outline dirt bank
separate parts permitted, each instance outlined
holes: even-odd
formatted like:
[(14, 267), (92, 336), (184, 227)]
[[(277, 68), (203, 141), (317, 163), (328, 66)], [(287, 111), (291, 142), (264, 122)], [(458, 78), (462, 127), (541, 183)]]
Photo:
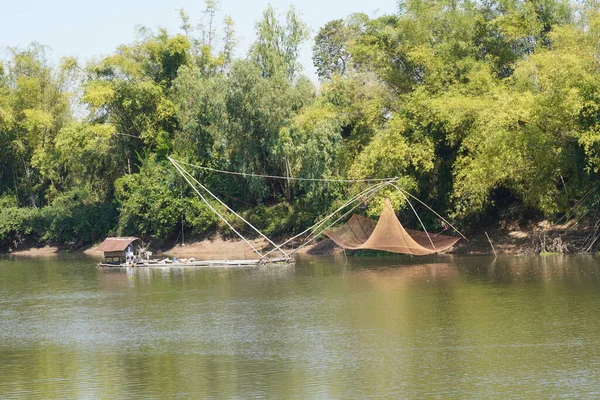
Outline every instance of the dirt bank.
[[(220, 236), (216, 236), (199, 241), (191, 242), (184, 245), (178, 244), (164, 249), (156, 254), (162, 254), (179, 258), (190, 257), (194, 257), (198, 259), (255, 259), (259, 257), (249, 244), (240, 239), (225, 239)], [(314, 242), (298, 250), (295, 254), (309, 254), (320, 255), (341, 253), (342, 249), (338, 247), (331, 240), (327, 239)], [(248, 241), (251, 245), (263, 254), (274, 248), (264, 238), (256, 238)], [(271, 239), (275, 243), (279, 244), (285, 242), (289, 237), (283, 236)], [(302, 244), (299, 240), (292, 246), (286, 246), (286, 249), (296, 248)], [(275, 257), (279, 257), (283, 254), (278, 251), (273, 251), (270, 256)]]
[[(194, 257), (198, 259), (245, 259), (258, 257), (249, 245), (242, 240), (236, 239), (224, 239), (219, 237), (188, 243), (184, 246), (178, 244), (156, 252), (155, 255), (166, 255), (179, 258), (185, 258)], [(534, 232), (516, 231), (506, 232), (497, 229), (488, 231), (494, 248), (498, 254), (532, 254), (541, 252), (536, 243), (537, 236)], [(468, 241), (462, 240), (453, 248), (446, 253), (465, 254), (492, 254), (493, 250), (485, 234), (485, 232), (475, 236), (468, 236)], [(296, 254), (323, 255), (337, 254), (344, 251), (332, 241), (326, 238), (300, 249)], [(273, 248), (263, 239), (254, 239), (249, 242), (262, 253), (266, 250)], [(276, 244), (285, 241), (284, 238), (275, 240)], [(277, 251), (271, 254), (277, 257)], [(352, 250), (346, 253), (352, 254)]]
[(598, 251), (600, 233), (597, 229), (597, 222), (592, 221), (577, 224), (572, 222), (561, 224), (551, 224), (546, 221), (532, 223), (520, 224), (515, 222), (508, 224), (501, 224), (489, 227), (485, 230), (468, 236), (469, 241), (461, 240), (452, 252), (456, 254), (492, 254), (494, 249), (497, 253), (512, 254), (566, 253), (577, 253)]
[(59, 247), (53, 246), (45, 246), (43, 247), (32, 247), (27, 249), (15, 251), (8, 253), (11, 255), (17, 256), (34, 257), (53, 257), (58, 255), (60, 251)]
[[(552, 225), (545, 222), (530, 223), (523, 225), (515, 223), (492, 226), (474, 234), (467, 234), (468, 241), (460, 240), (455, 247), (447, 252), (457, 254), (493, 254), (492, 245), (497, 254), (536, 254), (544, 252), (565, 253), (575, 253), (585, 251), (599, 251), (600, 239), (596, 223), (576, 224)], [(194, 257), (198, 259), (255, 259), (259, 257), (248, 244), (239, 239), (223, 238), (218, 235), (185, 244), (167, 245), (152, 250), (156, 257), (165, 256), (181, 258)], [(40, 257), (50, 257), (55, 256), (66, 250), (74, 252), (81, 252), (89, 256), (102, 257), (102, 253), (95, 247), (82, 250), (64, 249), (57, 246), (44, 246), (15, 251), (8, 253), (17, 256)], [(330, 240), (326, 239), (300, 249), (297, 254), (327, 255), (339, 253), (343, 251)], [(259, 238), (249, 240), (250, 244), (262, 253), (271, 248), (265, 239)], [(282, 243), (287, 237), (274, 238), (274, 243)], [(272, 256), (278, 256), (279, 252), (273, 252)]]
[[(456, 246), (446, 252), (457, 254), (493, 254), (494, 250), (498, 254), (536, 254), (548, 252), (557, 253), (576, 253), (584, 251), (597, 251), (600, 240), (599, 233), (589, 224), (575, 225), (571, 224), (553, 225), (544, 221), (520, 225), (516, 223), (491, 226), (482, 231), (475, 234), (467, 234), (467, 240), (460, 240)], [(253, 258), (257, 257), (249, 245), (240, 240), (229, 239), (225, 240), (219, 237), (181, 246), (177, 245), (163, 251), (167, 255), (178, 257), (215, 258)], [(301, 249), (298, 254), (323, 255), (340, 253), (342, 250), (329, 239), (325, 239)], [(251, 240), (252, 245), (262, 252), (269, 248), (268, 243), (262, 239)], [(283, 242), (286, 238), (279, 238), (274, 242), (279, 243)]]
[[(242, 240), (238, 239), (224, 239), (218, 236), (200, 241), (188, 243), (184, 245), (178, 244), (165, 249), (161, 252), (157, 252), (154, 254), (162, 254), (179, 258), (185, 258), (194, 257), (198, 259), (254, 259), (259, 257), (252, 247)], [(262, 239), (249, 240), (250, 244), (262, 253), (268, 248), (268, 244), (266, 240)]]

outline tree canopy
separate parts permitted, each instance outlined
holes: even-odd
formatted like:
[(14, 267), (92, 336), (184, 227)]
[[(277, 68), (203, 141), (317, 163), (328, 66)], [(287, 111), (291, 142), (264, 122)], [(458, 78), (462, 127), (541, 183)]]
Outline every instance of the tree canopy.
[[(217, 3), (209, 0), (200, 25), (180, 9), (181, 33), (140, 28), (135, 42), (119, 46), (114, 53), (83, 65), (71, 57), (52, 66), (42, 45), (33, 44), (24, 49), (10, 48), (0, 68), (0, 248), (14, 247), (27, 238), (81, 245), (97, 241), (107, 234), (133, 234), (156, 240), (174, 239), (182, 229), (199, 234), (214, 229), (223, 229), (166, 161), (168, 155), (196, 164), (227, 170), (285, 176), (355, 178), (399, 177), (399, 184), (467, 228), (503, 217), (518, 218), (526, 214), (548, 219), (560, 216), (585, 199), (583, 213), (598, 206), (600, 185), (600, 11), (593, 0), (577, 3), (561, 0), (420, 1), (400, 1), (397, 13), (373, 18), (361, 13), (330, 21), (314, 33), (313, 60), (319, 79), (318, 85), (303, 74), (298, 53), (311, 34), (293, 7), (282, 15), (269, 6), (256, 24), (256, 37), (247, 55), (235, 58), (235, 26), (230, 17), (216, 21)], [(219, 175), (205, 171), (193, 172), (226, 201), (269, 233), (289, 233), (300, 230), (360, 189), (359, 185), (318, 183)], [(390, 196), (397, 207), (405, 207), (403, 198), (389, 189), (378, 197)], [(365, 212), (376, 215), (381, 203), (376, 198)]]

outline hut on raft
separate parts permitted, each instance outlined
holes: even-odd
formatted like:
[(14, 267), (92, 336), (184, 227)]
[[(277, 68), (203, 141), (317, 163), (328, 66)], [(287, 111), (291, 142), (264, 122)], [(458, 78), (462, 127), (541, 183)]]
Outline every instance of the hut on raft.
[(102, 251), (104, 255), (104, 264), (111, 264), (120, 265), (118, 264), (133, 262), (135, 253), (134, 250), (136, 245), (141, 246), (142, 244), (142, 240), (136, 237), (109, 237), (102, 242), (97, 248), (98, 251)]

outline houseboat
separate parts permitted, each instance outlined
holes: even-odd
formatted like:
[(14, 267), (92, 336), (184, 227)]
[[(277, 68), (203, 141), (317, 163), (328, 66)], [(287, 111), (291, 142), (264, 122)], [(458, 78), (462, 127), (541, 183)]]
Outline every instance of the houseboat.
[(104, 261), (99, 263), (97, 267), (118, 267), (116, 268), (128, 267), (189, 267), (248, 266), (255, 266), (269, 264), (294, 263), (294, 259), (290, 257), (274, 258), (268, 258), (236, 260), (197, 260), (194, 258), (185, 258), (181, 259), (173, 258), (151, 259), (152, 253), (145, 250), (141, 239), (134, 237), (109, 237), (100, 244), (97, 249), (104, 253)]

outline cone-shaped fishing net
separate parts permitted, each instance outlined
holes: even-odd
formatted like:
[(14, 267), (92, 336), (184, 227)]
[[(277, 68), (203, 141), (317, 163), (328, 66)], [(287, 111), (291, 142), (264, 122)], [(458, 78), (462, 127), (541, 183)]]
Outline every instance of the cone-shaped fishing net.
[(449, 236), (430, 234), (433, 245), (425, 233), (404, 228), (397, 218), (392, 207), (390, 200), (386, 199), (383, 210), (378, 221), (376, 222), (366, 217), (354, 214), (344, 225), (338, 228), (325, 231), (326, 235), (338, 245), (349, 250), (368, 249), (415, 255), (426, 255), (446, 250), (453, 246), (460, 238)]

